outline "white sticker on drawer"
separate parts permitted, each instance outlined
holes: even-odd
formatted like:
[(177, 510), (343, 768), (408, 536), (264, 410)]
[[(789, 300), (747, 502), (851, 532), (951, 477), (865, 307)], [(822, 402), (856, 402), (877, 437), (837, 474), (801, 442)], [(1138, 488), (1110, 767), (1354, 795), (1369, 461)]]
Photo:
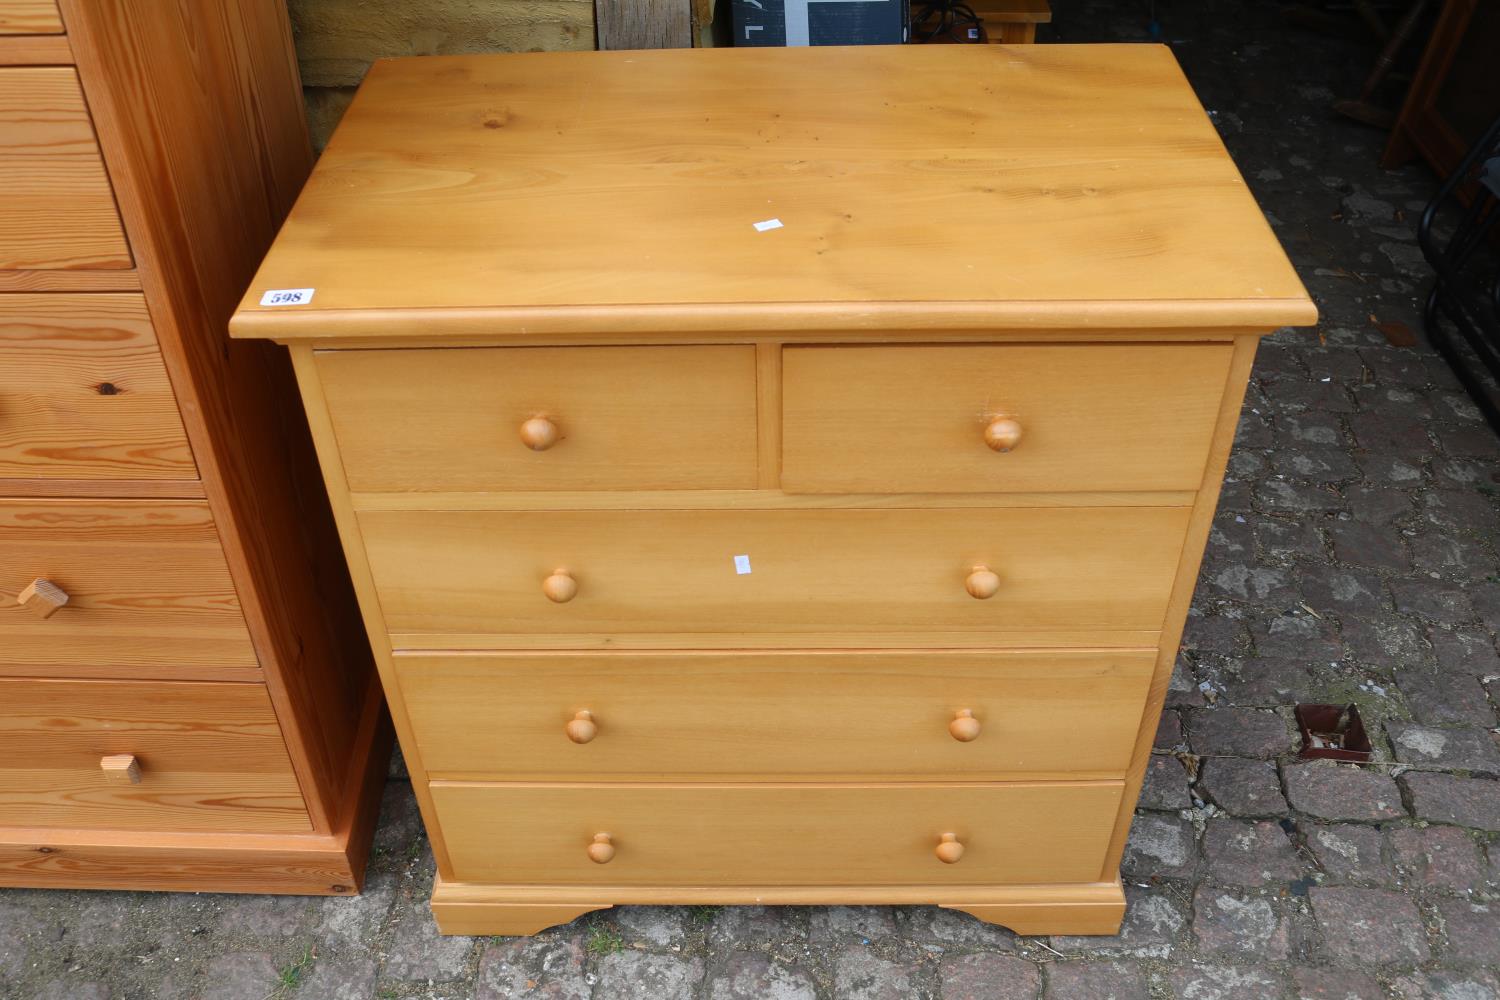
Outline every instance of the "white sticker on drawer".
[(743, 555), (736, 555), (733, 557), (735, 569), (737, 575), (745, 575), (751, 573), (750, 557), (747, 554)]
[(269, 290), (264, 293), (260, 301), (260, 306), (278, 306), (303, 305), (311, 302), (315, 292), (315, 288), (301, 288), (299, 289), (281, 289)]

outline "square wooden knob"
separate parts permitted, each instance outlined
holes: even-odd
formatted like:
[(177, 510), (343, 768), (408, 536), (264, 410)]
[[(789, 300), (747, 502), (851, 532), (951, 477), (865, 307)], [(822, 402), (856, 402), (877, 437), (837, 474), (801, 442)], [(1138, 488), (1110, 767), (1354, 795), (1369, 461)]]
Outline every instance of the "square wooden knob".
[(50, 617), (69, 601), (69, 595), (49, 580), (38, 578), (22, 590), (17, 596), (17, 602), (43, 619)]
[(141, 770), (139, 762), (133, 755), (128, 754), (104, 756), (100, 762), (101, 769), (107, 782), (114, 784), (139, 784), (141, 780)]

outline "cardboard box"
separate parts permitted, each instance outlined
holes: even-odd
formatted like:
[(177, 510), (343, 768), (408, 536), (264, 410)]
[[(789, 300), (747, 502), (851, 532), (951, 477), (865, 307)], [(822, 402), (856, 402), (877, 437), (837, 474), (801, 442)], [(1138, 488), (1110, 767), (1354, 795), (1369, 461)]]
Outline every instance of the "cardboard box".
[(738, 46), (795, 46), (818, 45), (896, 44), (907, 42), (908, 18), (908, 0), (733, 0), (733, 45)]

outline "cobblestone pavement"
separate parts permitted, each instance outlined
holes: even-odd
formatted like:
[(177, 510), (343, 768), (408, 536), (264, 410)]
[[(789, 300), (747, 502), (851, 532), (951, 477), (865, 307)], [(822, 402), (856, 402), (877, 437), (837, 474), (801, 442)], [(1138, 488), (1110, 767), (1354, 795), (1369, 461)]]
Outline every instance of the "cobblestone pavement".
[[(629, 908), (593, 915), (530, 940), (438, 938), (425, 905), (433, 867), (408, 783), (389, 785), (368, 889), (358, 900), (110, 893), (0, 892), (0, 995), (8, 998), (298, 1000), (688, 997), (871, 1000), (913, 997), (1240, 1000), (1500, 997), (1500, 662), (1495, 633), (1500, 627), (1500, 448), (1442, 363), (1425, 347), (1392, 347), (1375, 323), (1418, 325), (1417, 298), (1425, 271), (1413, 239), (1414, 222), (1435, 181), (1421, 165), (1386, 174), (1375, 165), (1384, 136), (1331, 115), (1330, 101), (1357, 91), (1370, 52), (1279, 25), (1272, 4), (1162, 0), (1163, 28), (1323, 311), (1316, 332), (1280, 332), (1263, 345), (1125, 869), (1131, 905), (1120, 937), (1028, 939), (934, 908)], [(1291, 703), (1357, 701), (1378, 747), (1372, 768), (1294, 763)], [(1143, 39), (1146, 0), (1062, 1), (1053, 37), (1072, 40)]]

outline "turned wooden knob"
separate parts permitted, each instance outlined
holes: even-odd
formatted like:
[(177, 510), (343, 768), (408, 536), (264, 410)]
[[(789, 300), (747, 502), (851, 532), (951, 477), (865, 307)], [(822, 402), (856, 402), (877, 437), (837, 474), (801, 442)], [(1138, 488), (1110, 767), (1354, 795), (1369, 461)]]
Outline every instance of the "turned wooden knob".
[(69, 594), (48, 580), (39, 577), (22, 590), (17, 596), (17, 602), (43, 619), (49, 618), (69, 601)]
[(141, 769), (138, 761), (134, 755), (127, 754), (103, 756), (100, 762), (100, 766), (106, 781), (116, 784), (138, 784), (141, 780)]
[(987, 446), (996, 452), (1003, 453), (1011, 451), (1020, 443), (1022, 436), (1022, 427), (1016, 420), (1006, 417), (996, 417), (985, 427), (984, 439)]
[(997, 593), (1000, 586), (1000, 577), (986, 566), (975, 566), (965, 580), (965, 588), (971, 596), (977, 599), (984, 600), (992, 597)]
[(555, 423), (545, 417), (535, 416), (523, 422), (519, 431), (521, 442), (534, 451), (544, 451), (552, 447), (559, 439), (559, 432)]
[(959, 709), (956, 713), (948, 728), (951, 735), (955, 740), (962, 742), (969, 742), (975, 740), (980, 734), (982, 730), (982, 724), (974, 716), (971, 709)]
[(565, 731), (568, 739), (577, 744), (585, 744), (591, 742), (597, 734), (597, 725), (593, 720), (592, 712), (585, 710), (581, 710), (576, 713), (574, 718), (566, 724)]
[(576, 595), (578, 588), (577, 580), (565, 569), (557, 569), (543, 581), (542, 589), (547, 598), (556, 603), (565, 603), (572, 600)]
[(935, 854), (940, 861), (946, 864), (955, 864), (962, 858), (964, 851), (964, 845), (958, 841), (956, 833), (947, 832), (942, 834), (939, 843), (935, 849)]
[(596, 864), (608, 864), (616, 854), (610, 833), (598, 833), (594, 835), (593, 841), (588, 847), (587, 851), (589, 859)]

